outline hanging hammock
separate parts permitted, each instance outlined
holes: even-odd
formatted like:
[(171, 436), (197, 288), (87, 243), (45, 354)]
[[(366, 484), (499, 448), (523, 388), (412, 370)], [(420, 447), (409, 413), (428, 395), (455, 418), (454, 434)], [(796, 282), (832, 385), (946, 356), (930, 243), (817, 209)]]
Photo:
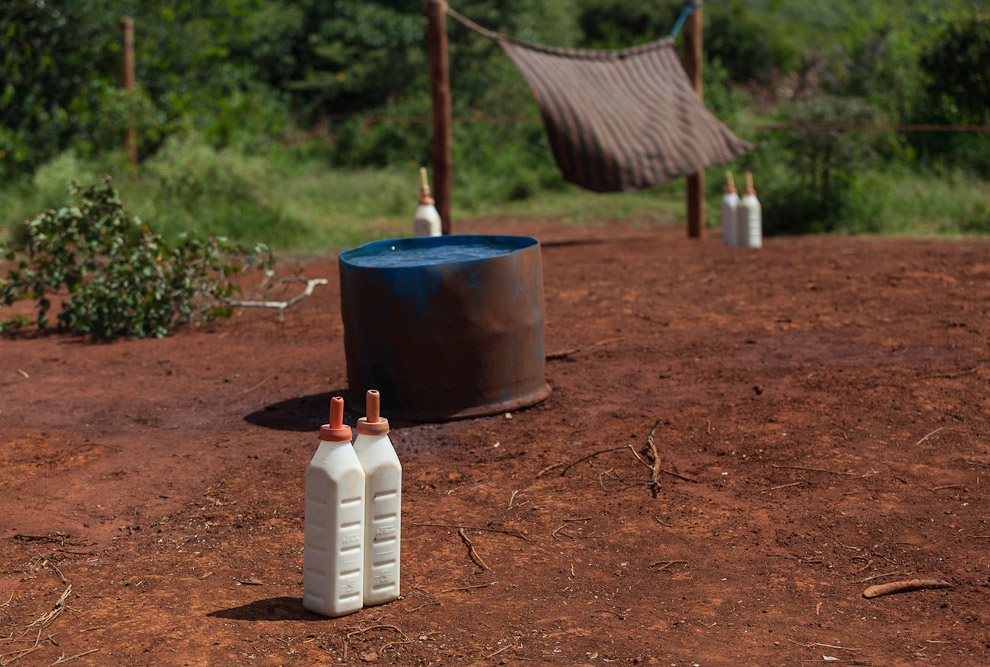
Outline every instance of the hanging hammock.
[(523, 74), (536, 98), (555, 160), (567, 181), (597, 192), (629, 191), (648, 187), (713, 166), (724, 164), (743, 154), (752, 145), (739, 139), (701, 103), (682, 67), (671, 37), (623, 50), (594, 50), (555, 48), (525, 43), (485, 29), (447, 8), (449, 15), (497, 41)]

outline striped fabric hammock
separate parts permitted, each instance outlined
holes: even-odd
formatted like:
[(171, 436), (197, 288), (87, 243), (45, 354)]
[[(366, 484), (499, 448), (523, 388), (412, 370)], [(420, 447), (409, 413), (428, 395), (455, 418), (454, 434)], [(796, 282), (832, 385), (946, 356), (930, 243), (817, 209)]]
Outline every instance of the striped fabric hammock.
[(733, 160), (752, 146), (733, 135), (699, 100), (677, 56), (672, 38), (666, 37), (644, 45), (617, 51), (554, 48), (520, 42), (496, 33), (489, 33), (520, 69), (536, 97), (556, 162), (567, 180), (592, 191), (603, 192), (638, 190)]

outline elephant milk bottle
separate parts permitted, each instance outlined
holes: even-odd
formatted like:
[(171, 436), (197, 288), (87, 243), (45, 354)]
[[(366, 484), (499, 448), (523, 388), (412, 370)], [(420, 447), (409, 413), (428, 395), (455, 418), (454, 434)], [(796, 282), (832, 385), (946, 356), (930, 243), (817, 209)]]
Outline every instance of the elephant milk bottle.
[(762, 248), (762, 216), (761, 203), (757, 197), (751, 172), (746, 172), (746, 188), (737, 208), (737, 219), (738, 229), (737, 243), (742, 246), (754, 248)]
[(727, 183), (721, 204), (721, 228), (723, 245), (730, 246), (738, 245), (737, 234), (738, 226), (736, 220), (739, 197), (733, 181), (733, 177), (731, 172), (726, 172)]
[(436, 208), (434, 200), (431, 196), (425, 167), (420, 169), (421, 197), (414, 218), (414, 237), (429, 237), (442, 235), (442, 223), (439, 213)]
[(358, 420), (354, 449), (364, 469), (366, 484), (364, 602), (368, 605), (382, 604), (399, 598), (401, 503), (401, 465), (388, 436), (389, 430), (388, 421), (380, 417), (380, 397), (377, 390), (368, 390), (366, 397), (366, 417)]
[(306, 609), (325, 616), (338, 617), (360, 610), (364, 605), (363, 589), (365, 490), (365, 475), (351, 442), (351, 428), (343, 424), (343, 398), (332, 397), (329, 422), (321, 427), (319, 447), (305, 473), (305, 502), (303, 604)]

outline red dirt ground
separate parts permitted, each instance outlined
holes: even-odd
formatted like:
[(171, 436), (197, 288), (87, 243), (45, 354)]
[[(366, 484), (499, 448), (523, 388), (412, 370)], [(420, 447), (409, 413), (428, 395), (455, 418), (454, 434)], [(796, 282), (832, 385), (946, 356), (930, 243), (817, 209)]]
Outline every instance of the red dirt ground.
[[(682, 230), (614, 224), (578, 229), (538, 221), (484, 220), (460, 224), (458, 231), (534, 234), (543, 241), (548, 347), (549, 400), (516, 413), (442, 424), (394, 424), (393, 439), (404, 465), (402, 600), (331, 621), (301, 608), (303, 477), (331, 396), (346, 384), (336, 267), (331, 257), (301, 265), (303, 275), (332, 281), (278, 319), (273, 310), (244, 309), (228, 321), (181, 331), (167, 338), (96, 344), (59, 334), (0, 339), (0, 664), (144, 665), (495, 664), (799, 665), (813, 662), (864, 665), (990, 665), (990, 532), (987, 490), (990, 486), (990, 242), (825, 237), (769, 239), (761, 251), (722, 247), (718, 240), (688, 241)], [(915, 578), (944, 579), (954, 587), (864, 599), (871, 584)], [(650, 470), (637, 460), (655, 422), (661, 470), (658, 497), (650, 491)], [(457, 527), (472, 541), (486, 569), (472, 561)]]

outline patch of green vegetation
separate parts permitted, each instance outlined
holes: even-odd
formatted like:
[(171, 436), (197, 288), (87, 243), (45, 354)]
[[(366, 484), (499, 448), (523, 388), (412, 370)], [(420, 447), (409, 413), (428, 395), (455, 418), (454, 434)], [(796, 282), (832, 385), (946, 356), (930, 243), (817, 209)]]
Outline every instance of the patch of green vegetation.
[[(0, 238), (24, 239), (24, 220), (67, 203), (66, 183), (111, 174), (127, 206), (171, 240), (188, 230), (271, 245), (279, 251), (313, 251), (408, 233), (417, 198), (417, 168), (430, 162), (429, 94), (421, 2), (370, 0), (220, 0), (207, 6), (191, 0), (82, 0), (68, 5), (12, 0), (0, 9), (0, 31), (12, 45), (0, 58), (11, 77), (0, 89)], [(898, 0), (872, 4), (854, 0), (711, 0), (705, 3), (705, 104), (731, 127), (770, 121), (789, 123), (987, 123), (989, 104), (990, 23), (981, 0)], [(767, 233), (986, 233), (988, 202), (979, 177), (990, 173), (990, 136), (973, 133), (909, 133), (830, 129), (755, 131), (738, 130), (758, 147), (729, 167), (737, 173), (754, 170)], [(628, 217), (645, 224), (666, 224), (683, 219), (683, 181), (639, 193), (595, 195), (564, 183), (554, 163), (532, 95), (518, 71), (494, 42), (452, 21), (448, 25), (454, 129), (453, 213), (456, 221), (470, 216), (545, 215), (570, 224), (594, 224), (607, 218)], [(460, 9), (484, 26), (518, 38), (552, 45), (620, 48), (664, 36), (684, 7), (680, 0), (561, 0), (547, 4), (513, 0), (473, 0)], [(138, 91), (123, 95), (116, 83), (119, 51), (117, 16), (133, 14), (141, 39), (137, 41)], [(142, 159), (139, 172), (131, 174), (120, 149), (122, 131), (134, 125)], [(724, 169), (708, 169), (709, 219), (717, 218)]]
[(235, 247), (222, 238), (183, 235), (169, 243), (128, 212), (107, 178), (103, 183), (88, 186), (74, 185), (71, 192), (79, 198), (79, 204), (49, 210), (27, 222), (25, 229), (26, 241), (3, 248), (5, 260), (14, 264), (0, 280), (0, 307), (31, 300), (38, 313), (33, 320), (21, 315), (8, 320), (0, 317), (0, 333), (34, 324), (40, 329), (48, 327), (53, 297), (61, 298), (57, 329), (96, 338), (164, 336), (179, 324), (230, 316), (229, 298), (239, 290), (231, 278), (246, 266), (258, 266), (267, 270), (271, 262), (266, 248), (260, 245), (251, 250)]

